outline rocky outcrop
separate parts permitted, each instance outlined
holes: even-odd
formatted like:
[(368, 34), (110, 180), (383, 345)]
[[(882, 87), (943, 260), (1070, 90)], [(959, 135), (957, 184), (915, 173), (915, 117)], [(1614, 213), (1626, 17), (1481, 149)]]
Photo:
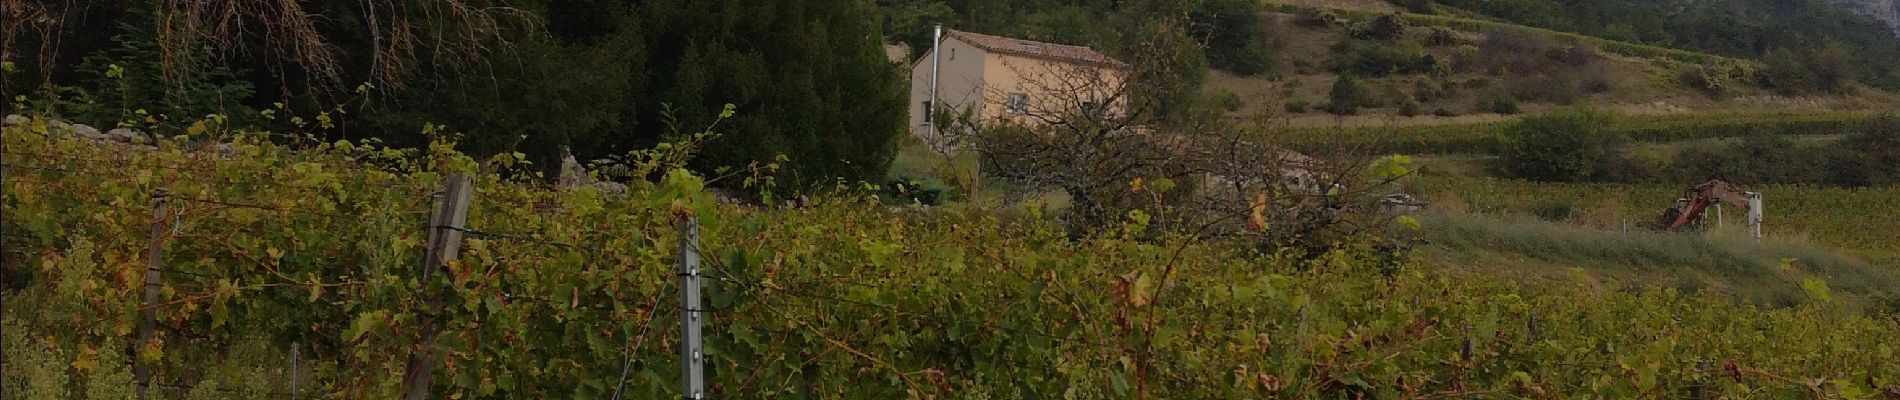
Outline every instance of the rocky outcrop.
[[(142, 150), (156, 150), (151, 137), (135, 129), (123, 128), (117, 128), (104, 132), (94, 127), (84, 124), (75, 124), (58, 120), (46, 120), (45, 125), (49, 132), (68, 134), (78, 138), (96, 141), (103, 144)], [(28, 123), (30, 118), (16, 114), (5, 116), (3, 121), (5, 126), (14, 126)]]
[(584, 168), (568, 150), (563, 146), (561, 168), (556, 180), (556, 186), (563, 189), (577, 189), (585, 187), (591, 187), (604, 194), (611, 194), (622, 195), (628, 192), (627, 185), (616, 182), (598, 180)]
[(1900, 35), (1900, 0), (1834, 0), (1835, 2), (1853, 10), (1885, 22), (1893, 29), (1896, 35)]

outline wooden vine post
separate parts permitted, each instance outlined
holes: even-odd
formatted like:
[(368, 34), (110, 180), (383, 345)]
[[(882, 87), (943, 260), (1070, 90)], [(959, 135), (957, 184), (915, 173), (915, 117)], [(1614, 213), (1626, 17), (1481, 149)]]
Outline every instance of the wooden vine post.
[(162, 187), (154, 190), (152, 194), (153, 210), (153, 221), (151, 226), (147, 256), (148, 266), (144, 278), (141, 311), (141, 319), (134, 351), (134, 377), (137, 385), (136, 396), (138, 400), (150, 399), (149, 390), (152, 385), (153, 367), (144, 361), (145, 348), (151, 345), (156, 325), (156, 311), (161, 289), (162, 246), (167, 225), (166, 205), (169, 198), (169, 191)]
[(438, 360), (434, 346), (440, 327), (437, 319), (443, 310), (442, 298), (435, 290), (434, 271), (446, 268), (446, 263), (456, 259), (463, 236), (467, 217), (467, 210), (472, 194), (472, 181), (466, 174), (456, 173), (448, 176), (428, 227), (428, 251), (419, 273), (420, 294), (425, 306), (415, 314), (420, 336), (407, 361), (402, 383), (403, 400), (419, 400), (429, 398), (433, 370)]

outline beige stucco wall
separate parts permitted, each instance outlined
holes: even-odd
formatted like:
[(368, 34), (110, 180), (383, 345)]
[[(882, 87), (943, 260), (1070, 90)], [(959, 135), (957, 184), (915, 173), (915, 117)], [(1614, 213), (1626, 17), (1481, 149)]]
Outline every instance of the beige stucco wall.
[[(939, 49), (944, 52), (939, 69), (938, 95), (942, 105), (958, 111), (966, 107), (974, 108), (976, 120), (986, 123), (1014, 123), (1033, 124), (1038, 122), (1028, 115), (1008, 114), (1006, 107), (1007, 93), (1024, 93), (1030, 100), (1030, 109), (1071, 107), (1073, 101), (1086, 98), (1108, 99), (1114, 96), (1113, 91), (1119, 90), (1124, 76), (1121, 70), (1090, 65), (1083, 65), (1040, 58), (988, 52), (954, 38), (945, 38)], [(912, 65), (909, 110), (909, 125), (913, 134), (923, 136), (927, 131), (922, 103), (930, 98), (931, 55), (927, 52)], [(1110, 113), (1117, 113), (1126, 108), (1126, 99), (1120, 99), (1110, 105)]]
[[(984, 85), (985, 51), (954, 38), (945, 38), (937, 51), (943, 51), (939, 66), (937, 95), (942, 105), (955, 110), (968, 105), (980, 104), (983, 100), (983, 92), (980, 88)], [(909, 126), (914, 134), (921, 136), (926, 132), (923, 103), (930, 99), (931, 54), (927, 52), (912, 65), (909, 110)], [(978, 121), (984, 117), (979, 110)]]
[[(985, 57), (985, 81), (989, 83), (990, 97), (983, 114), (990, 117), (986, 122), (997, 123), (1016, 123), (1034, 125), (1040, 121), (1027, 114), (1011, 114), (1006, 111), (1008, 93), (1023, 93), (1029, 100), (1029, 113), (1035, 113), (1039, 110), (1073, 110), (1074, 102), (1092, 100), (1103, 103), (1115, 96), (1113, 92), (1120, 89), (1122, 76), (1119, 70), (1091, 65), (1076, 64), (1031, 57), (991, 53)], [(1110, 112), (1118, 112), (1126, 101), (1116, 101)]]

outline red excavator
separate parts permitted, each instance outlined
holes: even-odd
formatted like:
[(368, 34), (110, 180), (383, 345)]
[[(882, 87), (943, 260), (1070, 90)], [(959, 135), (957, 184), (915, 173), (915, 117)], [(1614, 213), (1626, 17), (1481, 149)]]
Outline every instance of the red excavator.
[(1667, 210), (1658, 224), (1668, 230), (1679, 230), (1689, 226), (1700, 226), (1709, 207), (1725, 203), (1748, 210), (1747, 222), (1751, 235), (1756, 238), (1761, 238), (1761, 231), (1763, 207), (1761, 194), (1757, 192), (1748, 192), (1718, 178), (1712, 178), (1707, 181), (1689, 188), (1683, 197), (1678, 199), (1675, 206)]

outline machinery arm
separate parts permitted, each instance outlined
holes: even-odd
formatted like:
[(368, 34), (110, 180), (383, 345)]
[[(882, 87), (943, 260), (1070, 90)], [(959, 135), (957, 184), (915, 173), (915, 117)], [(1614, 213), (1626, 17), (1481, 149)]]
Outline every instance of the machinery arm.
[(1726, 202), (1737, 207), (1748, 208), (1750, 203), (1749, 197), (1741, 190), (1726, 182), (1719, 179), (1712, 179), (1704, 183), (1691, 187), (1685, 197), (1688, 201), (1680, 209), (1672, 210), (1673, 218), (1664, 221), (1669, 230), (1678, 229), (1692, 222), (1700, 220), (1708, 207), (1719, 202)]

